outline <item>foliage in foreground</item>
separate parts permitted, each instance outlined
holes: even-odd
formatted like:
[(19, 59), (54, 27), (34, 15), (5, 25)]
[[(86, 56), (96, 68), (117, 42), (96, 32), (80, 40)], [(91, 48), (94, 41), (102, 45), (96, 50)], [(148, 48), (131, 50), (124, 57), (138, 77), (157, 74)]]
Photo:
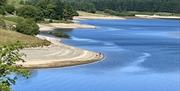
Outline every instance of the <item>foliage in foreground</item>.
[(18, 51), (24, 47), (21, 46), (23, 45), (18, 42), (17, 43), (9, 45), (6, 45), (2, 47), (0, 47), (0, 91), (11, 91), (11, 86), (14, 85), (15, 85), (17, 79), (20, 75), (24, 77), (28, 78), (29, 74), (29, 72), (20, 65), (16, 65), (16, 62), (23, 62), (25, 61), (21, 58), (25, 55), (21, 53)]

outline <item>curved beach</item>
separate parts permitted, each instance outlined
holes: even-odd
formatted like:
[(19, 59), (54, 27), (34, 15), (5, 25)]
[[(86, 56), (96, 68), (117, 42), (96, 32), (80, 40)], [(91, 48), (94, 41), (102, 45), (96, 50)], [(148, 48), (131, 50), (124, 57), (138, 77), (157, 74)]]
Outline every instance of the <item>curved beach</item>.
[(30, 48), (23, 49), (21, 52), (26, 54), (27, 56), (23, 59), (25, 59), (25, 62), (23, 63), (17, 63), (19, 64), (26, 68), (45, 68), (60, 67), (71, 66), (75, 65), (84, 64), (95, 62), (100, 60), (103, 59), (103, 54), (90, 51), (77, 48), (70, 46), (64, 44), (59, 42), (60, 40), (56, 38), (49, 37), (40, 35), (36, 36), (42, 39), (46, 39), (52, 42), (52, 45), (46, 47)]
[[(21, 65), (26, 68), (46, 68), (61, 67), (77, 65), (90, 63), (98, 61), (103, 59), (104, 58), (103, 54), (94, 52), (92, 51), (85, 50), (78, 48), (77, 48), (64, 44), (60, 42), (62, 40), (59, 38), (55, 38), (42, 35), (37, 35), (37, 37), (41, 39), (45, 39), (51, 42), (52, 44), (49, 46), (33, 48), (28, 48), (21, 50), (21, 52), (26, 54), (26, 57), (24, 57), (25, 63), (19, 62), (16, 64)], [(55, 25), (54, 26), (44, 25), (39, 25), (40, 27), (40, 31), (49, 31), (53, 30), (58, 27), (58, 29), (62, 27), (59, 27), (60, 24), (57, 25), (59, 26), (54, 27)], [(91, 26), (90, 24), (89, 26)]]

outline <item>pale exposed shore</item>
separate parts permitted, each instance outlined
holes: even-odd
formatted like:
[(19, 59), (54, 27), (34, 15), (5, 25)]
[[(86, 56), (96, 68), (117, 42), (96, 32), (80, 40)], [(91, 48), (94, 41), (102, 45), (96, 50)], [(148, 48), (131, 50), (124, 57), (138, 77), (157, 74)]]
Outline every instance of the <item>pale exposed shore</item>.
[(116, 19), (120, 20), (124, 20), (128, 18), (139, 18), (154, 19), (180, 19), (180, 16), (166, 16), (152, 15), (142, 15), (138, 14), (134, 16), (124, 16), (120, 17), (122, 16), (117, 16), (102, 14), (97, 14), (89, 13), (81, 11), (78, 11), (79, 15), (80, 16), (75, 16), (74, 19), (105, 19), (110, 20), (108, 19), (113, 20), (118, 20)]
[(152, 15), (135, 15), (135, 17), (142, 18), (153, 19), (157, 19), (155, 18), (160, 19), (180, 19), (180, 17), (178, 16), (166, 16)]
[(115, 20), (119, 19), (117, 20), (121, 19), (119, 20), (124, 20), (127, 18), (115, 16), (109, 15), (97, 14), (89, 13), (81, 11), (78, 11), (79, 15), (80, 16), (76, 16), (72, 19), (105, 19), (110, 20), (108, 19), (112, 20), (116, 19)]
[(40, 28), (41, 31), (48, 31), (56, 29), (71, 29), (82, 28), (80, 29), (87, 28), (96, 28), (96, 26), (83, 24), (73, 23), (51, 23), (47, 24), (38, 24)]
[(52, 45), (51, 45), (47, 47), (29, 48), (21, 50), (21, 52), (26, 54), (28, 56), (24, 58), (26, 62), (22, 63), (17, 63), (21, 65), (22, 65), (26, 68), (43, 68), (60, 67), (71, 66), (75, 65), (84, 64), (95, 62), (100, 60), (103, 59), (103, 54), (90, 51), (77, 48), (70, 46), (64, 44), (59, 42), (60, 40), (56, 38), (49, 37), (40, 35), (36, 36), (42, 39), (46, 39), (52, 42)]

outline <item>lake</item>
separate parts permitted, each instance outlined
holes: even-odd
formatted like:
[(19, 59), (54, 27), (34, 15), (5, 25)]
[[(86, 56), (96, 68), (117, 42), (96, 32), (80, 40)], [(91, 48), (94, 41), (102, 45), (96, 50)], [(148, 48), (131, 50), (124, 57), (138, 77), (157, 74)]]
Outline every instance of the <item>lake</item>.
[(85, 49), (94, 51), (101, 52), (106, 56), (104, 60), (94, 63), (71, 67), (62, 68), (42, 69), (38, 69), (33, 71), (31, 77), (28, 79), (20, 78), (14, 87), (13, 85), (14, 91), (180, 91), (180, 20), (174, 20), (152, 19), (129, 19), (125, 20), (78, 20), (83, 24), (90, 24), (98, 27), (95, 29), (75, 29), (67, 33), (71, 35), (71, 39), (64, 39), (64, 43), (70, 45)]

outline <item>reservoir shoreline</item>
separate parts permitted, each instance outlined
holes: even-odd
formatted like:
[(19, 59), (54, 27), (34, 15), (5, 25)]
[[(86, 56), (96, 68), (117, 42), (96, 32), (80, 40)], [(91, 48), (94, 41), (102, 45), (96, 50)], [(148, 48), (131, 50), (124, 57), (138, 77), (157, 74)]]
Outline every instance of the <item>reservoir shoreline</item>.
[[(27, 54), (27, 56), (28, 57), (24, 58), (26, 62), (24, 63), (17, 63), (21, 65), (22, 65), (26, 68), (34, 68), (32, 69), (39, 68), (49, 68), (62, 67), (78, 65), (82, 64), (86, 64), (98, 61), (103, 59), (104, 58), (104, 54), (86, 50), (85, 50), (78, 48), (73, 47), (62, 43), (59, 41), (63, 41), (62, 40), (58, 38), (54, 38), (47, 36), (41, 35), (36, 36), (41, 39), (45, 39), (51, 42), (53, 44), (47, 47), (29, 48), (22, 50), (23, 53)], [(42, 24), (38, 24), (41, 32), (48, 31), (52, 31), (56, 29), (88, 29), (86, 28), (92, 29), (96, 28), (96, 26), (84, 24), (80, 24), (77, 20), (77, 23), (76, 21), (73, 23), (56, 23)], [(128, 17), (121, 17), (109, 16), (92, 14), (88, 15), (84, 14), (85, 15), (81, 15), (74, 18), (74, 20), (91, 19), (103, 19), (120, 20), (124, 20), (130, 18)], [(179, 17), (172, 17), (156, 16), (138, 15), (134, 16), (136, 17), (129, 17), (132, 18), (136, 18), (155, 19), (159, 18), (158, 19), (162, 18), (169, 19), (180, 19)]]
[[(24, 57), (25, 62), (19, 62), (16, 64), (20, 65), (24, 66), (23, 67), (31, 69), (48, 68), (55, 68), (60, 67), (73, 66), (82, 64), (86, 64), (99, 61), (103, 59), (104, 59), (104, 55), (101, 53), (96, 52), (82, 49), (67, 45), (63, 43), (62, 42), (61, 38), (51, 37), (43, 35), (37, 35), (36, 37), (50, 41), (52, 43), (50, 46), (31, 48), (26, 48), (20, 51), (28, 56)], [(60, 27), (59, 24), (56, 24), (52, 26), (47, 25), (43, 25), (39, 24), (40, 30), (41, 31), (51, 31), (57, 28), (58, 29), (63, 28), (65, 27)], [(92, 25), (87, 25), (87, 29), (90, 26)], [(83, 28), (85, 28), (84, 26)], [(94, 28), (93, 26), (92, 28)]]

